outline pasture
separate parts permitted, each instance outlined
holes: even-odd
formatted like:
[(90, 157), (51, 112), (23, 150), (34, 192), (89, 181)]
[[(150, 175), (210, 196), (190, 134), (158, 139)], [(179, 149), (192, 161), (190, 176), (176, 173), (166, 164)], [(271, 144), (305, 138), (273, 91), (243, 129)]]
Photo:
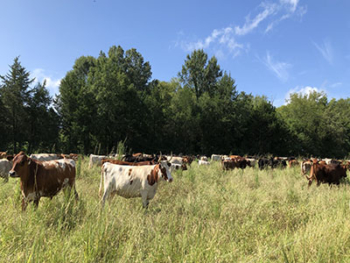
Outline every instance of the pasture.
[(155, 197), (150, 203), (148, 210), (143, 210), (140, 198), (127, 199), (117, 196), (107, 202), (104, 211), (100, 210), (98, 191), (100, 180), (100, 167), (88, 168), (88, 161), (86, 157), (83, 162), (77, 165), (78, 174), (76, 185), (80, 200), (76, 203), (72, 197), (66, 196), (62, 193), (52, 199), (42, 198), (37, 211), (30, 204), (26, 212), (21, 212), (21, 196), (18, 179), (10, 178), (8, 183), (0, 185), (0, 257), (2, 262), (285, 262), (350, 262), (350, 188), (347, 177), (340, 187), (324, 185), (317, 187), (315, 183), (308, 189), (306, 179), (300, 175), (300, 168), (260, 171), (256, 168), (223, 172), (219, 162), (210, 166), (200, 167), (194, 162), (188, 171), (173, 173), (174, 183), (161, 182)]

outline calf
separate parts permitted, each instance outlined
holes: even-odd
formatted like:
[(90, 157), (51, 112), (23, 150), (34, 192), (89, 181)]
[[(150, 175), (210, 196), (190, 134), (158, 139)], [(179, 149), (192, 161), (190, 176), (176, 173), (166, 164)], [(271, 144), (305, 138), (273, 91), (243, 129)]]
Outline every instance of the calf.
[(75, 164), (73, 160), (67, 159), (57, 160), (42, 162), (29, 158), (22, 151), (13, 158), (13, 165), (9, 173), (10, 176), (14, 178), (20, 178), (22, 197), (22, 211), (26, 209), (28, 202), (33, 201), (37, 208), (41, 197), (49, 197), (51, 198), (57, 194), (61, 189), (66, 188), (70, 190), (73, 187), (76, 199), (78, 199), (78, 195), (75, 189), (75, 174), (76, 176)]
[(107, 198), (112, 194), (117, 194), (125, 198), (129, 198), (142, 197), (143, 208), (147, 208), (150, 200), (154, 198), (158, 185), (158, 183), (162, 178), (169, 182), (173, 181), (167, 162), (162, 161), (161, 164), (141, 166), (127, 166), (112, 164), (107, 162), (102, 165), (100, 188), (99, 192), (101, 197), (102, 191), (102, 187), (104, 187), (103, 196), (101, 202), (103, 207)]

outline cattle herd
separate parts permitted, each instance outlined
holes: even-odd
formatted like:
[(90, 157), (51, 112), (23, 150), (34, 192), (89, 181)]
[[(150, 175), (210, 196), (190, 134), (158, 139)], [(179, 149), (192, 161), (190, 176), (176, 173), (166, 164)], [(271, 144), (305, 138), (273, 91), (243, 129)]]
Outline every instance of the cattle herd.
[[(252, 156), (243, 157), (238, 155), (211, 155), (210, 162), (206, 156), (180, 156), (152, 155), (137, 153), (136, 154), (119, 156), (118, 155), (106, 156), (91, 154), (89, 158), (89, 168), (96, 166), (101, 166), (101, 178), (99, 192), (101, 199), (101, 206), (103, 207), (107, 198), (115, 194), (128, 198), (141, 197), (143, 206), (147, 208), (150, 200), (154, 198), (159, 181), (163, 180), (173, 182), (172, 172), (179, 169), (186, 170), (195, 161), (200, 165), (209, 165), (213, 162), (220, 162), (223, 170), (244, 169), (248, 167), (263, 169), (268, 169), (300, 167), (301, 175), (307, 179), (309, 187), (315, 179), (317, 184), (326, 183), (339, 185), (342, 178), (347, 176), (346, 172), (350, 167), (350, 161), (327, 159), (310, 159), (298, 160), (293, 157), (263, 157), (259, 158)], [(0, 176), (4, 178), (5, 182), (8, 181), (8, 176), (15, 178), (20, 178), (22, 195), (22, 210), (25, 210), (29, 202), (33, 202), (37, 207), (41, 197), (54, 197), (60, 190), (69, 191), (74, 191), (74, 196), (78, 200), (78, 194), (75, 188), (76, 169), (75, 164), (79, 157), (85, 158), (77, 154), (34, 154), (27, 156), (23, 151), (14, 156), (0, 151)]]

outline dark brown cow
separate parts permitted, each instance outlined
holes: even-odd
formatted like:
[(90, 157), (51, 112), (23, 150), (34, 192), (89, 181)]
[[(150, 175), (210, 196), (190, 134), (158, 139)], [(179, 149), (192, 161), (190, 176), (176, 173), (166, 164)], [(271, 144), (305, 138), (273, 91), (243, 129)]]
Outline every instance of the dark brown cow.
[(347, 165), (333, 164), (329, 164), (329, 165), (317, 163), (315, 159), (311, 168), (309, 178), (307, 175), (306, 177), (309, 181), (308, 185), (311, 186), (313, 180), (316, 180), (318, 186), (322, 183), (335, 184), (339, 185), (340, 183), (340, 179), (343, 177), (347, 177), (346, 173), (347, 169)]
[(232, 160), (224, 160), (220, 163), (222, 163), (222, 166), (223, 170), (231, 170), (237, 167), (236, 166), (236, 165), (234, 161)]
[(14, 178), (20, 177), (22, 196), (22, 210), (25, 210), (29, 202), (33, 201), (37, 208), (41, 197), (49, 197), (51, 198), (57, 194), (61, 189), (66, 188), (70, 191), (72, 187), (74, 190), (76, 199), (78, 199), (78, 195), (75, 189), (75, 180), (76, 170), (74, 161), (69, 159), (64, 159), (41, 162), (27, 157), (24, 152), (21, 152), (14, 157), (12, 169), (9, 171), (9, 175)]

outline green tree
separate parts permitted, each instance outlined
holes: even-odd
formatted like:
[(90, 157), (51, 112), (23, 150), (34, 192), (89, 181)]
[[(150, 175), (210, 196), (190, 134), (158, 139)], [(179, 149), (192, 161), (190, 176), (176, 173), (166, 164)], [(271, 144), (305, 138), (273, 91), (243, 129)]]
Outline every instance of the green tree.
[(28, 114), (26, 110), (27, 106), (29, 103), (32, 90), (30, 88), (30, 84), (35, 80), (30, 78), (30, 73), (23, 67), (19, 61), (19, 57), (16, 57), (13, 64), (10, 67), (10, 71), (5, 75), (0, 77), (2, 81), (0, 89), (2, 103), (4, 108), (8, 115), (8, 122), (9, 132), (11, 135), (12, 152), (17, 153), (19, 149), (23, 149), (24, 144), (28, 136)]
[(57, 143), (59, 126), (59, 122), (57, 114), (51, 107), (52, 100), (46, 87), (46, 81), (44, 81), (43, 84), (39, 83), (34, 87), (32, 91), (32, 95), (28, 103), (27, 111), (29, 116), (28, 135), (28, 152), (30, 153), (34, 151), (43, 151), (50, 152), (54, 151), (53, 146)]
[(293, 93), (288, 100), (288, 104), (280, 107), (278, 110), (288, 129), (293, 139), (292, 143), (295, 147), (295, 154), (303, 155), (303, 156), (312, 154), (318, 156), (326, 154), (323, 150), (324, 126), (323, 116), (327, 106), (328, 102), (326, 94), (322, 92), (313, 92), (308, 94)]
[(197, 99), (205, 92), (209, 92), (209, 95), (213, 95), (215, 91), (216, 85), (218, 78), (222, 76), (222, 72), (219, 65), (217, 63), (217, 59), (213, 56), (208, 62), (208, 55), (202, 50), (196, 50), (191, 53), (191, 55), (187, 55), (187, 59), (186, 59), (181, 71), (178, 75), (182, 84), (190, 88), (195, 90), (195, 94)]
[(63, 144), (61, 147), (64, 152), (82, 152), (86, 154), (92, 151), (93, 135), (98, 127), (96, 124), (97, 110), (95, 94), (91, 91), (91, 85), (89, 77), (90, 72), (96, 63), (96, 59), (90, 56), (86, 57), (82, 56), (76, 60), (72, 70), (68, 72), (61, 82), (59, 89), (60, 93), (55, 102), (55, 106), (61, 120), (61, 141)]

